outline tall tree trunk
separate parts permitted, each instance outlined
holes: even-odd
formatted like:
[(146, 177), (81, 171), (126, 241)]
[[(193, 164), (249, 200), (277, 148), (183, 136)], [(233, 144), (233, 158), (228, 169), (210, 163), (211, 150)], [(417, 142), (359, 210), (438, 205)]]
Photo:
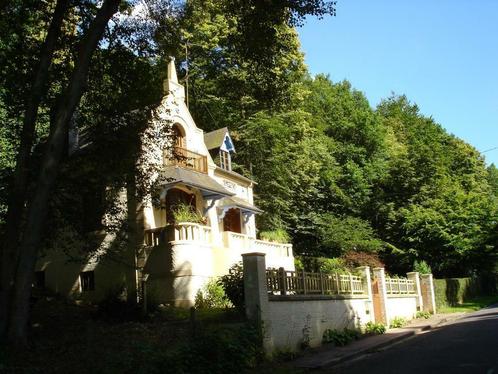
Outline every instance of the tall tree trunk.
[(19, 239), (20, 226), (24, 210), (30, 165), (30, 153), (33, 143), (38, 110), (44, 91), (56, 43), (61, 33), (61, 26), (70, 0), (58, 0), (53, 15), (41, 52), (40, 58), (26, 106), (21, 134), (20, 144), (17, 155), (14, 177), (10, 190), (5, 234), (0, 257), (0, 336), (4, 335), (8, 319), (9, 297), (13, 284)]
[(55, 125), (49, 139), (42, 163), (36, 189), (29, 204), (23, 236), (19, 248), (19, 257), (15, 277), (15, 283), (8, 329), (8, 338), (11, 343), (18, 346), (25, 346), (27, 342), (27, 324), (29, 316), (29, 302), (35, 264), (38, 247), (41, 240), (50, 194), (55, 182), (63, 154), (68, 125), (76, 107), (79, 103), (85, 87), (90, 63), (92, 55), (95, 50), (109, 20), (117, 11), (120, 0), (105, 0), (85, 34), (84, 38), (81, 43), (78, 56), (74, 70), (60, 106), (59, 106), (54, 120)]

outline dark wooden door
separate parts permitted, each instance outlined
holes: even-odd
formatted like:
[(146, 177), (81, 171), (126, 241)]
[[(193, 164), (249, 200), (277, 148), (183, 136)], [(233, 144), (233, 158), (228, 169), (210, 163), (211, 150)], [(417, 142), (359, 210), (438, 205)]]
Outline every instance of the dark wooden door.
[(241, 217), (240, 210), (236, 208), (230, 208), (226, 213), (223, 219), (224, 231), (229, 231), (237, 233), (241, 233)]

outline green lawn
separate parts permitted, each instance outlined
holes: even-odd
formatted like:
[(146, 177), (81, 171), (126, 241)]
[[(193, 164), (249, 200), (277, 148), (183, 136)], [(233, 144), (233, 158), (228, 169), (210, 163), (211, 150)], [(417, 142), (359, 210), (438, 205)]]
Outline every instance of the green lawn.
[(477, 311), (478, 310), (493, 304), (498, 303), (498, 295), (493, 296), (483, 296), (474, 298), (463, 303), (455, 306), (448, 306), (442, 307), (437, 310), (438, 313), (456, 313)]

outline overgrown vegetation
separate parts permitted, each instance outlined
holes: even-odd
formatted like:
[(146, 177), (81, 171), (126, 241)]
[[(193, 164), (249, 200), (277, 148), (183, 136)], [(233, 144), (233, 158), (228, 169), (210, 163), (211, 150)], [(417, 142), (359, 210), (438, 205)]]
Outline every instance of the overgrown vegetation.
[(344, 328), (343, 330), (329, 329), (325, 330), (323, 334), (322, 341), (324, 343), (332, 343), (336, 346), (344, 346), (350, 343), (355, 340), (357, 340), (362, 336), (361, 331), (356, 329), (352, 329)]
[(415, 260), (413, 267), (413, 271), (415, 272), (419, 272), (419, 274), (431, 274), (432, 272), (432, 270), (430, 266), (424, 260), (420, 261)]
[(197, 293), (195, 299), (195, 308), (203, 309), (208, 308), (227, 308), (232, 307), (232, 304), (226, 295), (223, 287), (221, 283), (216, 279), (212, 279), (201, 289)]
[(491, 274), (489, 275), (483, 275), (479, 277), (465, 278), (457, 278), (435, 279), (434, 282), (436, 305), (437, 311), (442, 308), (456, 306), (477, 297), (491, 295), (495, 295), (498, 287), (498, 280), (495, 275)]
[(385, 333), (386, 332), (386, 328), (384, 324), (368, 321), (365, 325), (365, 334), (368, 335), (380, 335)]
[(287, 243), (290, 241), (290, 237), (288, 233), (283, 229), (274, 229), (276, 230), (268, 231), (263, 231), (259, 233), (259, 235), (260, 239), (279, 243)]
[(179, 223), (185, 222), (201, 224), (204, 223), (204, 219), (201, 213), (191, 206), (186, 204), (177, 204), (172, 211), (174, 222)]
[(425, 311), (418, 311), (416, 314), (416, 318), (418, 318), (429, 319), (431, 315), (429, 312)]
[(241, 312), (243, 312), (245, 303), (244, 298), (244, 289), (243, 270), (242, 263), (236, 263), (229, 269), (229, 273), (221, 276), (218, 282), (222, 287), (226, 296), (234, 307)]
[(391, 320), (390, 324), (390, 328), (401, 328), (406, 325), (407, 322), (405, 318), (401, 317), (395, 317)]
[[(93, 372), (102, 373), (216, 373), (239, 372), (253, 368), (264, 360), (261, 348), (261, 337), (258, 329), (254, 326), (228, 317), (223, 313), (216, 315), (204, 315), (200, 310), (194, 329), (187, 314), (170, 315), (165, 319), (161, 313), (157, 313), (145, 320), (109, 321), (94, 317), (96, 310), (91, 306), (75, 306), (54, 297), (39, 299), (34, 306), (32, 320), (33, 324), (32, 347), (28, 354), (14, 351), (0, 351), (0, 372), (26, 372), (83, 373)], [(56, 355), (52, 353), (63, 350), (63, 354)]]

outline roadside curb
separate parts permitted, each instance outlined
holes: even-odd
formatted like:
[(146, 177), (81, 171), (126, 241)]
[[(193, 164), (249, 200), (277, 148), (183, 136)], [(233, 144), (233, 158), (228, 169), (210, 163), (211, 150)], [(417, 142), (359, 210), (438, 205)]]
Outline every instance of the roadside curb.
[(438, 327), (462, 317), (466, 314), (464, 313), (453, 316), (446, 316), (433, 322), (396, 329), (391, 329), (385, 334), (365, 338), (365, 340), (354, 342), (361, 347), (355, 347), (354, 343), (350, 346), (340, 347), (333, 347), (333, 349), (325, 350), (321, 352), (317, 352), (311, 355), (302, 357), (296, 360), (292, 366), (302, 369), (315, 370), (317, 369), (330, 368), (359, 357), (368, 354), (387, 348), (409, 338)]

